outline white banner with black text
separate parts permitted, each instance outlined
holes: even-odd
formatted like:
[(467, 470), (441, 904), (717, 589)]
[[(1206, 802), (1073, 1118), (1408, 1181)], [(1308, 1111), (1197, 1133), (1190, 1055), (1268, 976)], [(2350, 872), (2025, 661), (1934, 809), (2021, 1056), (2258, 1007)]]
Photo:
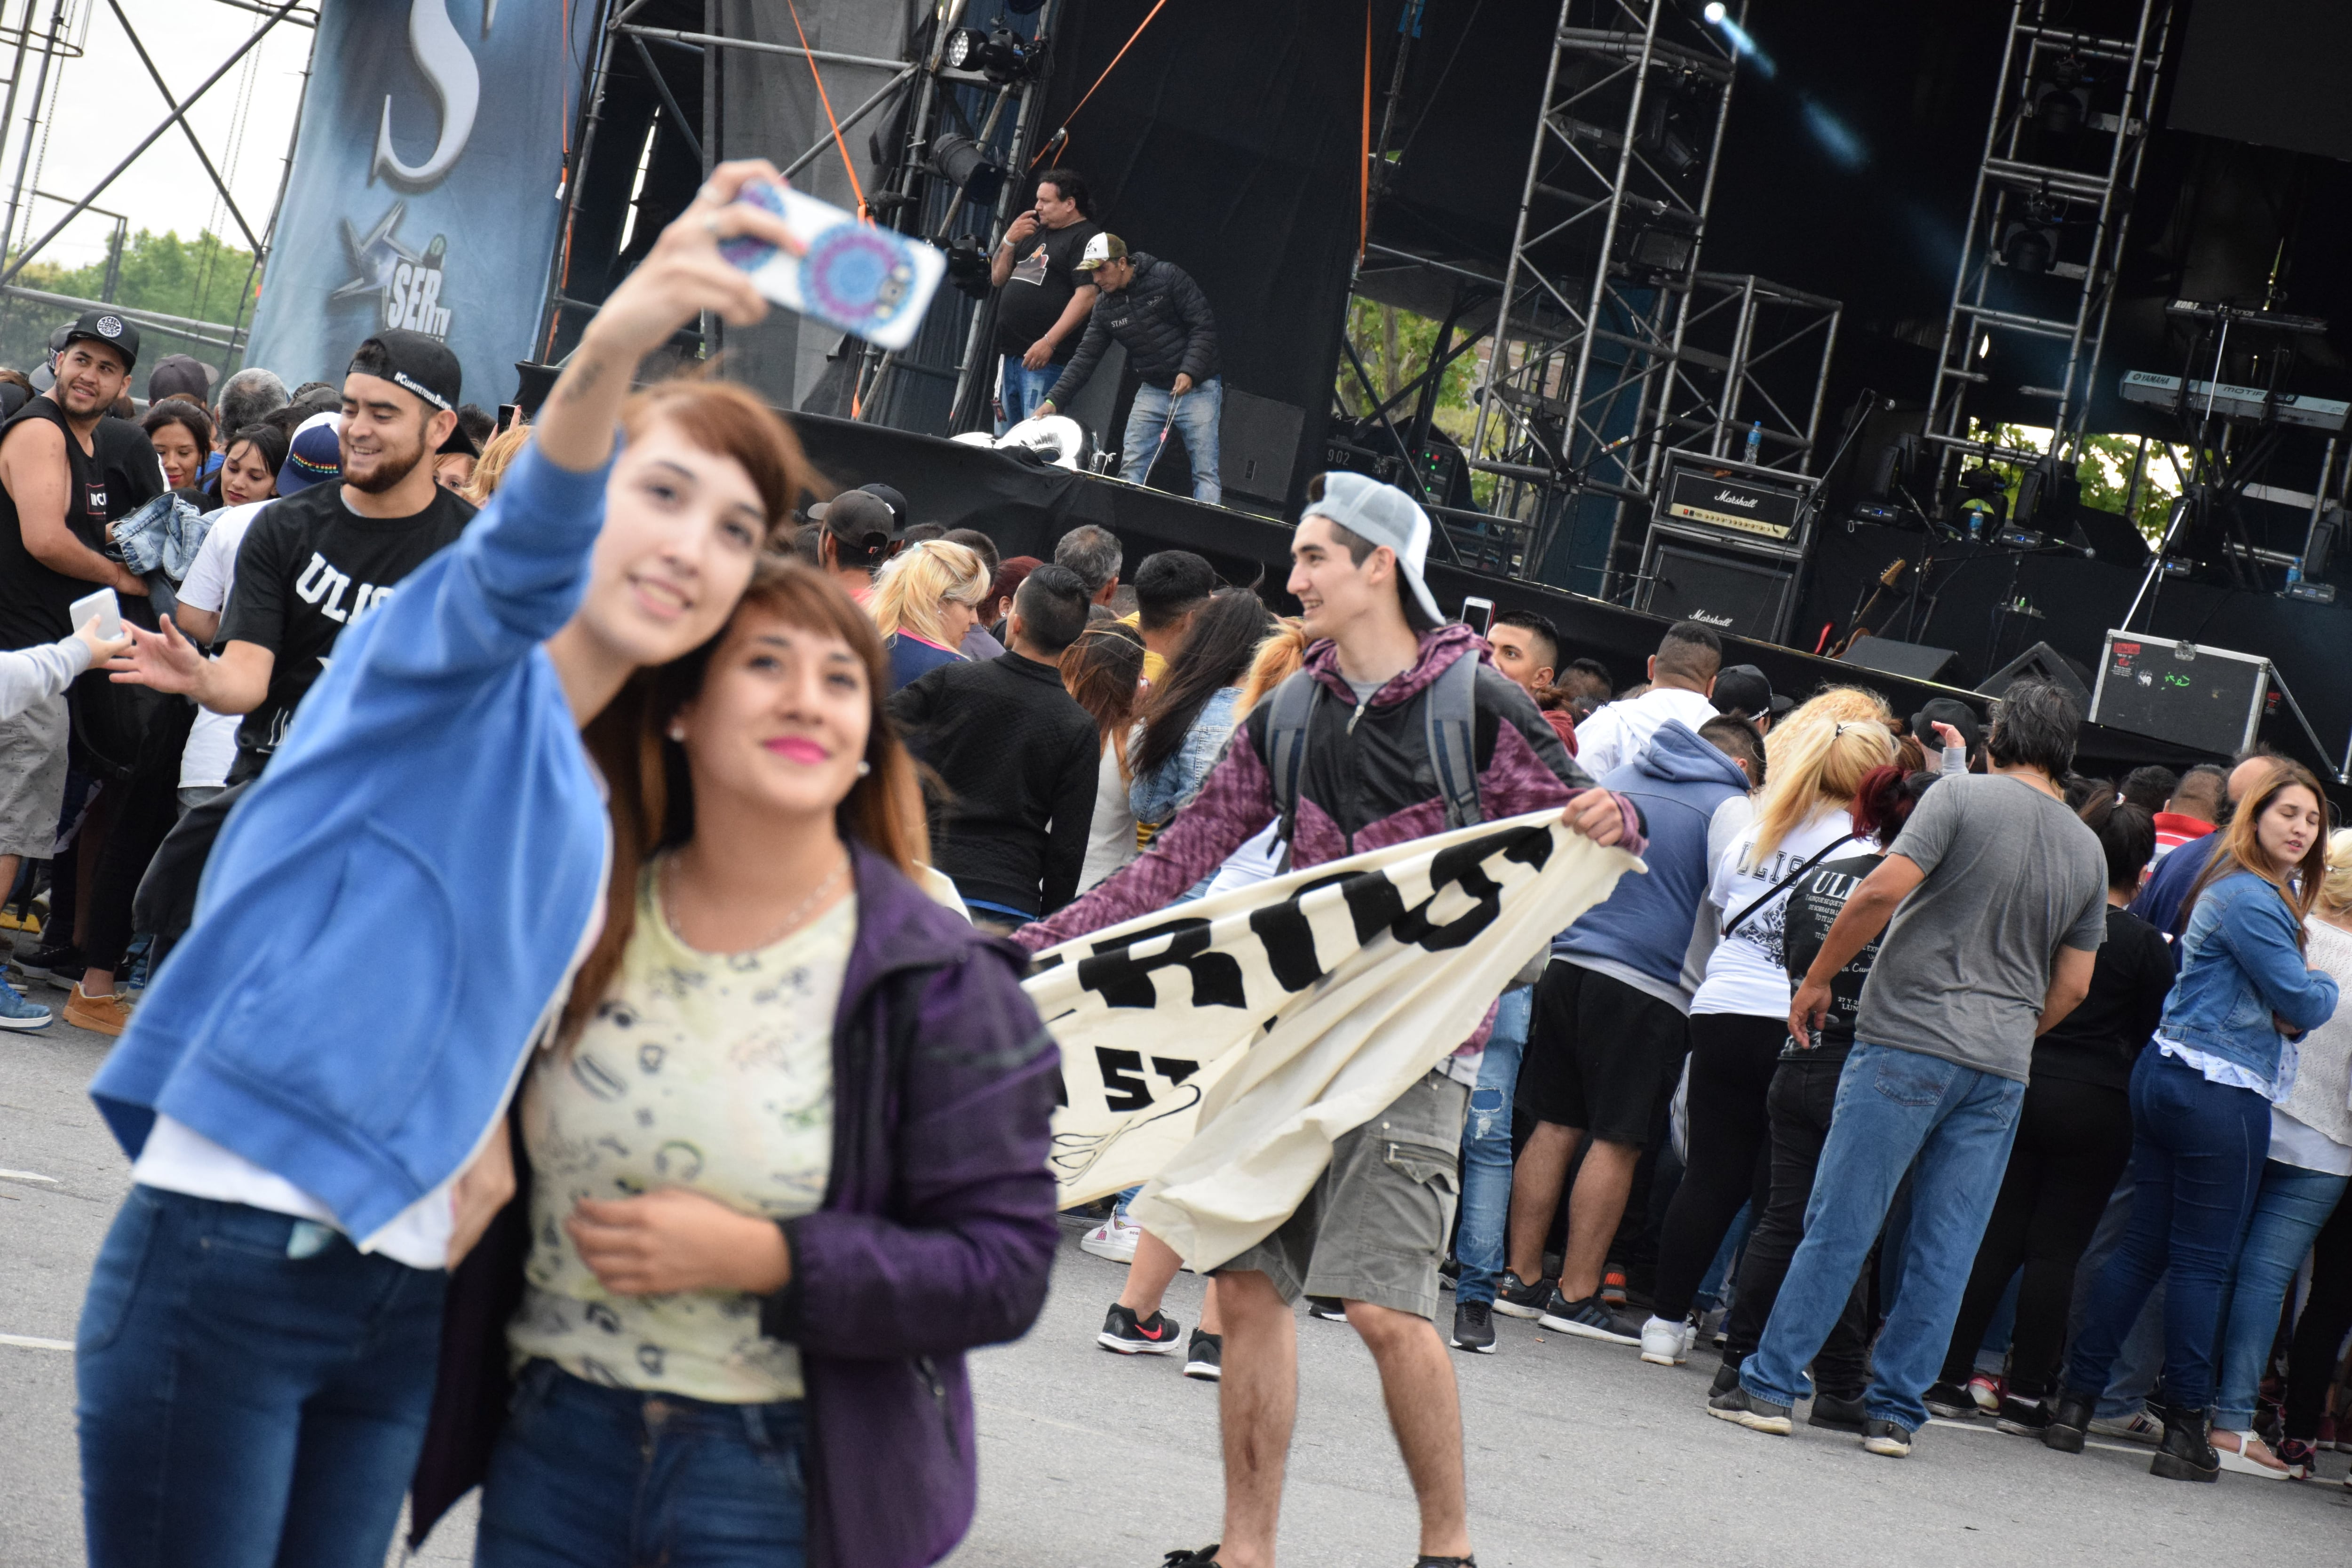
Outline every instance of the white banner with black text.
[(1643, 863), (1568, 830), (1556, 808), (1378, 849), (1139, 918), (1044, 952), (1024, 987), (1062, 1048), (1065, 1102), (1055, 1113), (1051, 1156), (1064, 1208), (1144, 1183), (1129, 1216), (1175, 1248), (1193, 1268), (1211, 1269), (1267, 1236), (1290, 1215), (1328, 1165), (1334, 1139), (1377, 1114), (1469, 1037), (1520, 965)]

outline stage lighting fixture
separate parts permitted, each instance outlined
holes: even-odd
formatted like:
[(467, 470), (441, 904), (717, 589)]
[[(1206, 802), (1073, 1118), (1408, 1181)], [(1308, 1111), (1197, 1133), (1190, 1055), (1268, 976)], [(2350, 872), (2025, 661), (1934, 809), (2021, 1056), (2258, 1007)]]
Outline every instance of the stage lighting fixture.
[(2068, 55), (2056, 59), (2048, 68), (2048, 75), (2036, 83), (2032, 109), (2044, 134), (2053, 137), (2069, 137), (2081, 129), (2088, 117), (2089, 97), (2084, 62), (2077, 56)]
[(2061, 204), (2037, 195), (2028, 199), (2023, 213), (2005, 223), (1999, 244), (2002, 263), (2022, 275), (2048, 274), (2056, 261), (2060, 240)]
[(2007, 477), (1985, 463), (1960, 470), (1958, 481), (1963, 495), (1957, 510), (1969, 521), (1971, 536), (1977, 536), (1980, 528), (1987, 529), (1996, 538), (2008, 517)]
[(1632, 281), (1652, 288), (1675, 286), (1686, 282), (1695, 261), (1698, 235), (1695, 220), (1668, 210), (1643, 222), (1623, 241), (1619, 268)]
[(946, 251), (948, 279), (951, 285), (974, 300), (985, 299), (992, 289), (990, 279), (990, 258), (983, 237), (965, 236), (950, 245)]
[(934, 140), (928, 163), (933, 173), (961, 190), (968, 201), (983, 209), (992, 204), (1004, 177), (1004, 170), (987, 149), (967, 135), (949, 134)]
[(985, 32), (976, 27), (961, 27), (950, 32), (940, 59), (944, 69), (985, 75), (990, 80), (1003, 84), (1034, 75), (1043, 53), (1038, 44), (1000, 24)]
[(1727, 16), (1727, 9), (1721, 0), (1710, 0), (1702, 12), (1705, 19), (1709, 25), (1721, 25)]

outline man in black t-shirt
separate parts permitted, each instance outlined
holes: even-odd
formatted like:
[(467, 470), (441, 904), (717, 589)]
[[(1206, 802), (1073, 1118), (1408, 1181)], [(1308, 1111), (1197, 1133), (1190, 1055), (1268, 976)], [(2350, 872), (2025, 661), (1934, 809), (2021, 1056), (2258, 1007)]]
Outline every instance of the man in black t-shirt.
[(343, 383), (340, 484), (318, 484), (274, 502), (255, 518), (239, 549), (234, 585), (216, 633), (222, 653), (209, 659), (174, 630), (135, 637), (134, 648), (115, 665), (158, 689), (185, 692), (214, 711), (244, 714), (229, 784), (256, 778), (283, 739), (302, 697), (326, 667), (341, 628), (391, 595), (397, 582), (459, 535), (475, 509), (436, 482), (432, 458), (445, 452), (477, 452), (457, 418), (461, 380), (457, 360), (441, 342), (420, 332), (391, 330), (361, 344)]
[[(163, 478), (142, 436), (144, 464), (126, 456), (106, 414), (125, 389), (140, 348), (137, 328), (111, 312), (93, 310), (67, 329), (54, 363), (52, 391), (27, 402), (0, 434), (0, 648), (15, 649), (56, 641), (72, 633), (68, 605), (103, 586), (115, 589), (127, 619), (143, 611), (146, 584), (104, 553), (107, 526), (161, 492)], [(21, 860), (47, 858), (54, 844), (65, 794), (68, 730), (66, 698), (48, 699), (0, 723), (0, 899), (12, 888)]]
[(996, 339), (1003, 359), (998, 435), (1034, 414), (1076, 349), (1098, 293), (1089, 277), (1076, 268), (1087, 240), (1098, 232), (1085, 181), (1069, 170), (1053, 169), (1038, 176), (1034, 207), (1014, 218), (991, 260), (991, 285), (1001, 289)]

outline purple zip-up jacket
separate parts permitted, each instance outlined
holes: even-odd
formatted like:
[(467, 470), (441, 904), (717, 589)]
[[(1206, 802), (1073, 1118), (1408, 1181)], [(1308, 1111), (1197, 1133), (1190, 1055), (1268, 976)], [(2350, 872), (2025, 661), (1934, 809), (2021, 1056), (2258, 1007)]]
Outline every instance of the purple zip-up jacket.
[[(761, 1305), (762, 1331), (800, 1346), (803, 1381), (809, 1562), (817, 1568), (917, 1568), (942, 1558), (962, 1537), (974, 1510), (977, 1477), (972, 1411), (963, 1352), (1025, 1333), (1042, 1308), (1058, 1234), (1045, 1152), (1059, 1082), (1059, 1054), (1020, 986), (1023, 956), (935, 903), (880, 856), (853, 845), (858, 921), (833, 1032), (835, 1114), (831, 1174), (821, 1209), (783, 1224), (792, 1262), (791, 1283)], [(528, 1247), (529, 1175), (517, 1146), (521, 1191), (452, 1279), (436, 1403), (414, 1489), (412, 1541), (419, 1543), (444, 1510), (483, 1478), (507, 1405), (505, 1327), (520, 1298)]]

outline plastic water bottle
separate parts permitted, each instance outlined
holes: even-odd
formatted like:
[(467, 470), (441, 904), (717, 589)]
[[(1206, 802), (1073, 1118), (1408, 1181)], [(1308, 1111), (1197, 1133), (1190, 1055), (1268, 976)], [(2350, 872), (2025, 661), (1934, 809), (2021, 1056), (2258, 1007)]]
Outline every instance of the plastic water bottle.
[(1762, 428), (1760, 419), (1753, 423), (1747, 438), (1746, 461), (1751, 465), (1759, 465), (1762, 441)]

